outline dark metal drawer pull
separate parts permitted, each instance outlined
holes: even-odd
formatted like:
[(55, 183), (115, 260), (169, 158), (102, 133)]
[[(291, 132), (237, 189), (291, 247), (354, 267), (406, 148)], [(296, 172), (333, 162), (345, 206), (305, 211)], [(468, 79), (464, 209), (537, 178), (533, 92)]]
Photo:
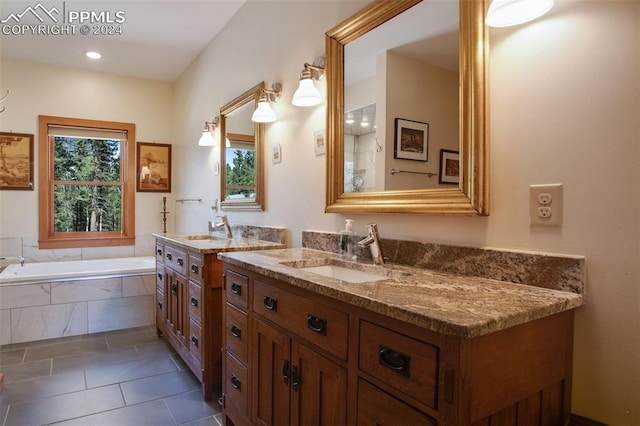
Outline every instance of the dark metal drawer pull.
[(166, 258), (171, 261), (172, 259), (172, 254), (170, 253), (166, 253)]
[(197, 337), (192, 335), (191, 340), (192, 343), (196, 346), (198, 346), (198, 339)]
[(237, 378), (238, 377), (232, 376), (230, 380), (232, 385), (235, 389), (240, 390), (241, 386), (241, 381)]
[(192, 273), (196, 273), (197, 274), (199, 269), (197, 264), (192, 264), (191, 267), (191, 271)]
[(293, 365), (292, 365), (291, 369), (292, 387), (293, 391), (297, 391), (300, 384), (300, 379), (298, 374), (298, 370), (297, 366)]
[(269, 310), (276, 312), (277, 310), (277, 299), (269, 296), (264, 296), (263, 300), (263, 304), (266, 309)]
[(289, 361), (285, 359), (284, 361), (283, 359), (283, 365), (282, 372), (283, 382), (286, 384), (288, 384), (289, 380)]
[(197, 307), (198, 307), (198, 299), (194, 297), (191, 297), (190, 302), (192, 306)]
[(157, 302), (157, 305), (158, 309), (162, 309), (163, 307), (163, 306), (162, 302)]
[(241, 337), (241, 329), (238, 327), (234, 325), (232, 325), (230, 329), (231, 331), (232, 336), (239, 338)]
[(379, 345), (379, 363), (385, 367), (389, 368), (398, 373), (408, 377), (410, 376), (410, 356), (401, 353), (393, 350), (382, 345)]
[(237, 295), (241, 295), (241, 291), (242, 287), (241, 284), (235, 283), (234, 281), (231, 286), (231, 291), (232, 293)]
[(157, 249), (157, 253), (158, 255), (162, 255), (162, 249)]
[(178, 265), (183, 266), (184, 263), (183, 258), (179, 257), (178, 257), (176, 261)]
[(307, 324), (308, 328), (317, 333), (324, 334), (326, 335), (326, 320), (323, 319), (315, 316), (311, 314), (308, 314), (307, 319)]
[(162, 274), (160, 273), (157, 274), (158, 280), (162, 281)]

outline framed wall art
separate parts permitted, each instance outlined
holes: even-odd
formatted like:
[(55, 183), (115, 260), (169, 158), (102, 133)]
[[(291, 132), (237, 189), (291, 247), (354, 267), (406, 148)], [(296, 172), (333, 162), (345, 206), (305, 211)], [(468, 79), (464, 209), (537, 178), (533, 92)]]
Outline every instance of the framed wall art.
[(316, 156), (325, 154), (325, 133), (324, 129), (322, 130), (318, 130), (313, 133), (314, 146), (315, 154)]
[(33, 181), (34, 155), (33, 151), (34, 147), (34, 134), (11, 133), (0, 132), (0, 190), (33, 190), (34, 186)]
[(395, 132), (394, 159), (402, 159), (428, 162), (428, 150), (429, 124), (421, 122), (399, 118), (395, 118)]
[(154, 143), (137, 142), (137, 184), (136, 188), (138, 192), (171, 192), (171, 145)]
[(446, 150), (442, 149), (440, 151), (440, 163), (439, 184), (459, 184), (460, 166), (459, 151)]

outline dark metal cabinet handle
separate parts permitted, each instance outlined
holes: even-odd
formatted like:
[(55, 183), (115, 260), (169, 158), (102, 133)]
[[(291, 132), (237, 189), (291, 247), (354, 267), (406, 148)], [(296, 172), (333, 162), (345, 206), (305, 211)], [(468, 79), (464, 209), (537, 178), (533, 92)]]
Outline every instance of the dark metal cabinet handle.
[(236, 376), (232, 376), (230, 380), (233, 387), (236, 389), (240, 390), (241, 386), (241, 382)]
[(197, 264), (192, 264), (191, 267), (191, 272), (197, 274), (199, 269)]
[(157, 274), (158, 280), (162, 281), (162, 274), (160, 273)]
[(311, 314), (308, 314), (307, 319), (307, 327), (313, 331), (317, 333), (324, 334), (326, 334), (326, 320), (323, 319), (318, 317)]
[(163, 307), (163, 306), (162, 302), (157, 302), (157, 305), (158, 309), (162, 309)]
[(289, 361), (285, 359), (283, 362), (282, 372), (283, 382), (286, 384), (288, 384), (289, 380)]
[(196, 346), (198, 346), (198, 339), (197, 337), (192, 335), (191, 340), (192, 343)]
[(379, 345), (379, 364), (380, 364), (400, 374), (410, 377), (410, 356), (401, 353), (393, 350), (382, 345)]
[(300, 379), (298, 373), (298, 369), (296, 365), (292, 365), (291, 369), (292, 389), (295, 391), (297, 391), (300, 384)]
[(172, 259), (172, 254), (170, 253), (166, 253), (166, 258), (171, 261)]
[(184, 262), (183, 258), (179, 257), (178, 257), (176, 261), (178, 265), (183, 266)]
[(162, 249), (157, 249), (157, 255), (162, 255)]
[(174, 296), (177, 292), (177, 285), (176, 283), (172, 283), (171, 286), (171, 291), (173, 295), (174, 293)]
[(190, 302), (192, 306), (197, 307), (198, 307), (198, 299), (194, 297), (191, 297)]
[(231, 292), (236, 295), (241, 295), (242, 285), (234, 282), (231, 286)]
[(263, 304), (266, 309), (272, 311), (276, 312), (277, 310), (277, 299), (269, 296), (264, 296), (263, 300)]
[(241, 337), (241, 329), (238, 327), (234, 325), (232, 325), (230, 329), (231, 331), (232, 336), (239, 338)]

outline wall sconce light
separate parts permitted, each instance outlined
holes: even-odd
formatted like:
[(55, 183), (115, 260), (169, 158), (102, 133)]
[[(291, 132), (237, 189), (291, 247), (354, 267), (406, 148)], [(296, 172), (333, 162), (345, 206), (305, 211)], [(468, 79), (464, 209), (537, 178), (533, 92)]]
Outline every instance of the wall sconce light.
[(314, 106), (320, 104), (322, 101), (322, 96), (314, 84), (313, 80), (318, 80), (324, 76), (325, 56), (317, 57), (313, 64), (305, 63), (299, 81), (299, 86), (292, 98), (292, 104), (296, 106), (305, 107)]
[(216, 142), (212, 132), (218, 127), (219, 122), (219, 118), (215, 117), (211, 122), (205, 121), (204, 129), (203, 130), (202, 135), (199, 140), (198, 143), (199, 146), (215, 146)]
[(505, 27), (517, 25), (533, 20), (547, 13), (554, 6), (554, 0), (493, 0), (488, 10), (485, 22), (489, 27)]
[(281, 83), (274, 83), (270, 90), (262, 88), (257, 107), (252, 116), (251, 121), (259, 123), (269, 123), (275, 121), (276, 117), (274, 112), (270, 106), (270, 102), (277, 102), (281, 96), (282, 88)]

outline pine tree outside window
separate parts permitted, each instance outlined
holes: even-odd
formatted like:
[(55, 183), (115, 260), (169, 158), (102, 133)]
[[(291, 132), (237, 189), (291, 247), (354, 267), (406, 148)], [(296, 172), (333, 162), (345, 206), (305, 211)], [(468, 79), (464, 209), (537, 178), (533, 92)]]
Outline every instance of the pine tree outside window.
[(46, 116), (39, 116), (39, 192), (40, 229), (39, 248), (56, 248), (130, 245), (135, 244), (134, 213), (135, 185), (135, 124)]

